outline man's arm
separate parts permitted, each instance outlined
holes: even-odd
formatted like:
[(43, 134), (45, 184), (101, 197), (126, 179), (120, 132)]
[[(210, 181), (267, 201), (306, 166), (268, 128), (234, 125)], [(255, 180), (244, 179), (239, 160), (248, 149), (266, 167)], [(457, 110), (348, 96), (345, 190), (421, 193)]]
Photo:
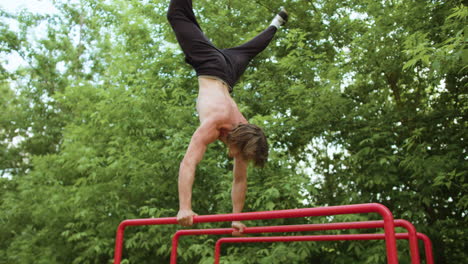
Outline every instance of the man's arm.
[(208, 145), (214, 141), (219, 137), (219, 131), (216, 126), (216, 123), (212, 122), (204, 122), (195, 132), (192, 137), (186, 153), (180, 165), (178, 182), (179, 200), (179, 211), (177, 217), (178, 223), (184, 226), (188, 226), (193, 224), (193, 216), (196, 215), (192, 210), (191, 202), (192, 194), (192, 188), (195, 176), (195, 168), (202, 159)]
[[(233, 174), (234, 179), (233, 179), (231, 195), (233, 209), (233, 213), (241, 213), (244, 207), (245, 199), (247, 188), (247, 171), (248, 163), (240, 157), (236, 157), (234, 164)], [(233, 235), (238, 236), (244, 231), (245, 225), (238, 221), (232, 221), (232, 227), (238, 230), (238, 232), (234, 232)]]

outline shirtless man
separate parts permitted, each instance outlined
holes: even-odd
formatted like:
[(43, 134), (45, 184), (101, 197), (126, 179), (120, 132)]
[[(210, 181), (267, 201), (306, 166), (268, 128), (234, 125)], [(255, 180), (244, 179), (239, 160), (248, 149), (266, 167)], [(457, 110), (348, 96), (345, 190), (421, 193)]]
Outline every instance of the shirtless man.
[[(192, 0), (171, 0), (167, 15), (169, 21), (175, 33), (177, 39), (185, 55), (186, 62), (193, 66), (198, 76), (199, 90), (196, 109), (199, 115), (200, 125), (194, 133), (192, 137), (186, 153), (180, 165), (178, 182), (179, 198), (179, 211), (177, 215), (177, 220), (180, 225), (189, 226), (193, 224), (193, 218), (196, 214), (192, 210), (191, 204), (192, 192), (196, 166), (202, 159), (208, 145), (216, 140), (224, 142), (229, 150), (229, 156), (234, 158), (233, 181), (231, 195), (233, 207), (233, 213), (241, 213), (244, 205), (247, 186), (247, 168), (250, 161), (256, 166), (263, 167), (268, 158), (268, 147), (266, 138), (261, 128), (248, 122), (240, 112), (236, 104), (230, 95), (236, 82), (245, 70), (250, 60), (267, 47), (279, 27), (287, 21), (287, 13), (283, 10), (275, 17), (269, 27), (250, 41), (240, 46), (227, 49), (218, 49), (206, 38), (196, 20), (192, 8)], [(241, 222), (235, 221), (231, 225), (241, 233), (245, 227)]]

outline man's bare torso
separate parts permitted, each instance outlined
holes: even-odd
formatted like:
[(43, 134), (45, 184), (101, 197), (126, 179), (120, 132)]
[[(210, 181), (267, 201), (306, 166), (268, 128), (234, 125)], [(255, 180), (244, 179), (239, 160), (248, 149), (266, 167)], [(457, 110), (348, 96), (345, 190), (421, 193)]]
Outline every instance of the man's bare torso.
[(247, 121), (240, 112), (236, 104), (228, 92), (228, 88), (225, 83), (217, 79), (209, 77), (199, 77), (199, 91), (196, 108), (199, 115), (200, 123), (208, 122), (212, 122), (216, 123), (216, 127), (220, 133), (219, 140), (226, 142), (227, 133), (240, 123), (248, 123)]

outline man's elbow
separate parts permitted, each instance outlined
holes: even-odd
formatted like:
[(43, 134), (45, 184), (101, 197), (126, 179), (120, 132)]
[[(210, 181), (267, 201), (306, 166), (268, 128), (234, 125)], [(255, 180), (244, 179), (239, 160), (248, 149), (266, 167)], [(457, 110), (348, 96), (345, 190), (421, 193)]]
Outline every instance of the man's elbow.
[(180, 168), (180, 172), (182, 172), (186, 170), (193, 169), (196, 167), (196, 162), (195, 162), (191, 159), (184, 158), (181, 162), (180, 165), (179, 170)]

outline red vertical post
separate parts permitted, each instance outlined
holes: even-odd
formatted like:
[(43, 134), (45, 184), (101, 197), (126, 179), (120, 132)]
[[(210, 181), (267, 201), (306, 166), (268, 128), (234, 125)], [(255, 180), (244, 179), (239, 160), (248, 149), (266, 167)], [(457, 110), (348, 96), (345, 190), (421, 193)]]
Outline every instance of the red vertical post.
[(217, 229), (199, 229), (185, 230), (181, 230), (177, 231), (173, 237), (172, 242), (172, 248), (171, 253), (170, 264), (176, 264), (177, 262), (177, 253), (178, 241), (180, 237), (180, 236), (195, 235), (223, 235), (233, 233), (231, 232), (235, 229), (231, 228), (221, 228)]
[(121, 222), (118, 227), (116, 237), (115, 247), (114, 256), (114, 263), (120, 263), (122, 255), (122, 250), (123, 240), (124, 236), (125, 226), (124, 222)]
[(387, 263), (390, 264), (398, 264), (398, 258), (396, 244), (396, 240), (394, 226), (394, 221), (393, 216), (389, 209), (383, 205), (379, 205), (381, 206), (378, 206), (379, 210), (379, 212), (382, 216), (384, 221), (384, 226), (385, 238), (387, 254)]
[(141, 219), (137, 219), (125, 220), (120, 223), (117, 230), (115, 246), (114, 257), (114, 264), (120, 264), (122, 255), (123, 242), (124, 238), (124, 232), (126, 227), (129, 226), (155, 225), (176, 224), (178, 223), (175, 217), (168, 217), (166, 218), (157, 218)]
[(395, 220), (395, 225), (404, 227), (408, 232), (408, 236), (410, 248), (411, 262), (412, 264), (416, 264), (420, 263), (419, 247), (418, 246), (417, 233), (416, 229), (413, 224), (405, 220), (399, 219), (400, 220)]
[(433, 251), (432, 247), (432, 243), (428, 236), (425, 236), (427, 235), (421, 233), (417, 233), (418, 238), (423, 240), (425, 249), (427, 264), (434, 264)]
[(177, 260), (177, 254), (178, 242), (180, 234), (179, 231), (178, 233), (177, 231), (172, 240), (172, 246), (171, 253), (170, 264), (176, 264)]

